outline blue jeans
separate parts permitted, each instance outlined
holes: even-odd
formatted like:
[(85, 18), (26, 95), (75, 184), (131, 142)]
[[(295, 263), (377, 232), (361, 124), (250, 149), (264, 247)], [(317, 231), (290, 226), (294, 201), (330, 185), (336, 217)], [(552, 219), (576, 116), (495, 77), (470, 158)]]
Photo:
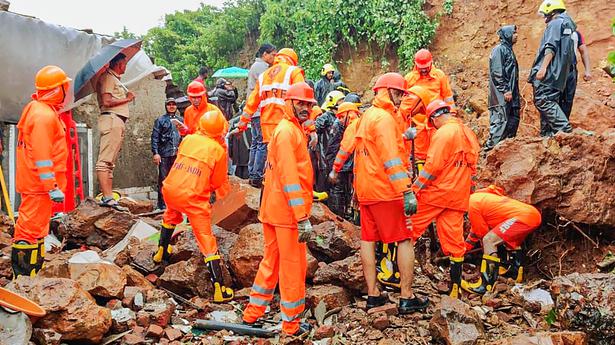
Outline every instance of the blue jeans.
[(254, 180), (262, 181), (264, 175), (264, 171), (267, 154), (267, 144), (263, 143), (263, 139), (260, 121), (260, 117), (252, 117), (251, 122), (251, 129), (252, 139), (250, 151), (248, 167), (249, 179)]

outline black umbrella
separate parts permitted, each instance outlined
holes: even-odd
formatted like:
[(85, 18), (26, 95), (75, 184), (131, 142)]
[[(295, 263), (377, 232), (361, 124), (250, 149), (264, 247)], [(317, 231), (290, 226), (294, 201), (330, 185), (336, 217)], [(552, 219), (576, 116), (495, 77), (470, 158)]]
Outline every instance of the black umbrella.
[(75, 77), (74, 88), (76, 101), (94, 92), (96, 88), (96, 84), (100, 76), (106, 69), (111, 60), (120, 53), (123, 53), (129, 61), (141, 48), (142, 41), (135, 39), (122, 39), (105, 46), (85, 64)]

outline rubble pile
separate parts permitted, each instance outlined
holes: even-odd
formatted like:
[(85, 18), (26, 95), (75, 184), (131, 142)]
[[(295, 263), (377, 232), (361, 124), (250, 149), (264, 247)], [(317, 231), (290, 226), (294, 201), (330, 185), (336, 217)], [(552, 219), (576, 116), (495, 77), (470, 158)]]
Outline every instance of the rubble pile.
[(484, 186), (495, 183), (503, 188), (510, 197), (535, 205), (544, 212), (551, 211), (571, 221), (578, 223), (611, 227), (615, 226), (615, 195), (612, 190), (615, 183), (615, 129), (611, 128), (599, 135), (588, 132), (576, 130), (572, 134), (561, 133), (552, 138), (522, 137), (504, 141), (489, 153), (479, 168), (479, 185)]
[[(88, 200), (69, 215), (58, 228), (58, 235), (67, 245), (64, 250), (47, 253), (45, 267), (36, 278), (22, 277), (10, 283), (10, 237), (0, 232), (0, 277), (4, 277), (2, 285), (39, 303), (49, 314), (37, 320), (13, 319), (20, 327), (12, 327), (13, 332), (0, 328), (0, 339), (28, 339), (11, 343), (59, 344), (63, 342), (83, 343), (136, 344), (151, 343), (176, 345), (185, 342), (208, 344), (239, 343), (300, 343), (329, 344), (340, 343), (409, 344), (491, 344), (521, 344), (551, 340), (555, 344), (585, 344), (589, 341), (606, 344), (614, 339), (612, 309), (615, 283), (613, 274), (571, 275), (525, 284), (525, 288), (515, 286), (514, 282), (500, 278), (493, 291), (484, 296), (464, 294), (460, 301), (446, 297), (448, 272), (432, 263), (417, 265), (414, 290), (417, 295), (429, 297), (431, 304), (425, 312), (402, 316), (397, 313), (398, 293), (389, 293), (390, 304), (365, 311), (365, 285), (359, 251), (360, 229), (336, 216), (322, 204), (315, 204), (311, 218), (314, 224), (314, 235), (308, 242), (308, 285), (306, 295), (306, 317), (314, 327), (307, 339), (299, 340), (287, 337), (266, 341), (236, 335), (229, 331), (205, 332), (191, 328), (197, 318), (239, 323), (263, 250), (262, 225), (258, 223), (256, 209), (260, 191), (233, 178), (233, 193), (244, 193), (245, 197), (232, 199), (224, 205), (225, 211), (232, 210), (214, 229), (222, 256), (225, 284), (235, 289), (236, 300), (226, 304), (213, 304), (209, 274), (189, 224), (179, 224), (172, 240), (173, 254), (166, 268), (156, 264), (151, 259), (157, 248), (156, 220), (147, 217), (146, 207), (135, 208), (141, 215), (100, 208)], [(273, 326), (281, 321), (277, 295), (268, 314)], [(241, 220), (231, 221), (236, 213)], [(422, 271), (422, 267), (429, 267), (429, 273)]]

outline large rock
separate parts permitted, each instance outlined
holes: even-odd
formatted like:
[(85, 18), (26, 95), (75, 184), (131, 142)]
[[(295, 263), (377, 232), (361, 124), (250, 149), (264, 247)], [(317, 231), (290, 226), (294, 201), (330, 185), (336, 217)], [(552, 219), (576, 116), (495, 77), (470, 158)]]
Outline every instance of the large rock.
[(11, 314), (0, 308), (0, 344), (21, 345), (28, 345), (32, 334), (32, 325), (28, 316), (23, 313), (17, 313)]
[(84, 244), (97, 247), (104, 249), (111, 247), (124, 238), (132, 226), (136, 221), (135, 217), (126, 212), (119, 212), (111, 208), (100, 207), (97, 202), (93, 199), (88, 198), (72, 211), (67, 215), (66, 225), (59, 227), (60, 235), (69, 243), (73, 245), (80, 245)]
[(71, 278), (68, 260), (75, 254), (81, 251), (78, 249), (73, 249), (75, 250), (63, 251), (56, 253), (47, 253), (45, 259), (45, 265), (38, 274), (39, 277), (56, 278)]
[(71, 263), (69, 267), (71, 279), (77, 281), (84, 290), (88, 291), (91, 295), (108, 298), (117, 298), (121, 299), (123, 296), (123, 290), (127, 283), (127, 275), (122, 269), (114, 264), (102, 263), (90, 263), (84, 264), (78, 263)]
[(135, 214), (139, 214), (152, 212), (154, 208), (153, 203), (149, 200), (136, 200), (132, 198), (128, 197), (123, 197), (118, 200), (120, 205), (129, 209), (130, 213)]
[(611, 274), (595, 273), (582, 274), (574, 273), (569, 275), (555, 278), (552, 283), (551, 290), (553, 298), (556, 302), (555, 307), (558, 312), (558, 320), (565, 329), (583, 331), (589, 336), (591, 343), (604, 344), (615, 339), (615, 275)]
[[(202, 257), (200, 250), (192, 229), (186, 227), (186, 229), (177, 236), (174, 244), (173, 245), (173, 253), (171, 258), (171, 262), (175, 262), (187, 260), (193, 257)], [(213, 225), (212, 228), (213, 234), (216, 238), (219, 252), (224, 257), (228, 257), (230, 250), (239, 236), (235, 233), (226, 230), (218, 226)], [(180, 225), (177, 227), (184, 226), (185, 225)]]
[(262, 224), (252, 224), (245, 227), (239, 232), (239, 237), (231, 249), (229, 255), (229, 262), (233, 273), (239, 285), (243, 287), (251, 287), (257, 272), (259, 264), (263, 257), (263, 250), (264, 244)]
[(344, 220), (340, 221), (327, 221), (314, 226), (314, 234), (307, 243), (311, 252), (319, 261), (330, 262), (341, 260), (349, 256), (360, 247), (360, 228)]
[(126, 285), (128, 286), (137, 287), (143, 290), (149, 290), (154, 289), (154, 285), (144, 277), (141, 273), (137, 271), (129, 265), (124, 265), (122, 269), (126, 275), (127, 281)]
[(231, 190), (225, 198), (214, 204), (212, 213), (213, 221), (223, 229), (237, 233), (247, 225), (258, 222), (257, 216), (260, 204), (260, 198), (261, 190), (251, 186), (244, 180), (234, 177), (229, 177)]
[(520, 335), (496, 341), (491, 345), (539, 345), (543, 344), (562, 345), (588, 345), (588, 338), (586, 334), (582, 332), (542, 332), (534, 335)]
[(306, 299), (310, 307), (315, 308), (322, 300), (325, 304), (328, 311), (339, 307), (348, 306), (351, 302), (351, 296), (344, 288), (337, 286), (328, 284), (326, 285), (322, 285), (314, 286), (308, 289)]
[(46, 310), (47, 314), (37, 322), (36, 326), (40, 328), (51, 329), (61, 334), (63, 341), (72, 341), (78, 343), (98, 343), (109, 330), (112, 323), (110, 310), (96, 305), (95, 300), (76, 281), (62, 278), (32, 278), (21, 276), (16, 280), (11, 282), (7, 288), (24, 296), (39, 304), (42, 308)]
[(212, 292), (212, 288), (209, 279), (209, 273), (205, 264), (201, 258), (195, 257), (188, 260), (175, 263), (166, 267), (163, 274), (159, 277), (158, 282), (161, 286), (171, 291), (183, 296), (188, 297), (196, 296), (207, 297), (211, 296)]
[(366, 287), (364, 279), (361, 260), (359, 252), (357, 252), (353, 255), (342, 260), (333, 262), (329, 264), (320, 263), (320, 267), (316, 272), (314, 279), (314, 284), (332, 284), (341, 286), (349, 289), (357, 293), (366, 291)]
[(484, 338), (484, 331), (482, 323), (476, 312), (472, 310), (470, 306), (458, 299), (453, 299), (448, 296), (444, 296), (437, 307), (430, 322), (430, 331), (433, 338), (439, 340), (448, 345), (469, 345), (476, 344), (479, 340)]
[(571, 134), (561, 133), (550, 139), (534, 138), (517, 138), (503, 142), (490, 152), (479, 170), (480, 184), (484, 186), (494, 183), (504, 188), (508, 195), (521, 201), (536, 205), (544, 210), (551, 210), (572, 221), (586, 224), (615, 226), (615, 151), (615, 129), (605, 131), (602, 135), (589, 135), (578, 132)]
[(315, 277), (315, 274), (319, 267), (319, 263), (318, 261), (311, 253), (308, 248), (306, 255), (307, 253), (307, 266), (306, 279), (311, 280)]

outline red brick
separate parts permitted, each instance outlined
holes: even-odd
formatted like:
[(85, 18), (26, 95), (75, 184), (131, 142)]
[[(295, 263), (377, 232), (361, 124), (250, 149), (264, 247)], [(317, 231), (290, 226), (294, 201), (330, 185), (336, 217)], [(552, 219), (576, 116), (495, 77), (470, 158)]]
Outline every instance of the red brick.
[(149, 326), (146, 336), (148, 337), (161, 338), (164, 332), (164, 329), (157, 325), (153, 324)]

